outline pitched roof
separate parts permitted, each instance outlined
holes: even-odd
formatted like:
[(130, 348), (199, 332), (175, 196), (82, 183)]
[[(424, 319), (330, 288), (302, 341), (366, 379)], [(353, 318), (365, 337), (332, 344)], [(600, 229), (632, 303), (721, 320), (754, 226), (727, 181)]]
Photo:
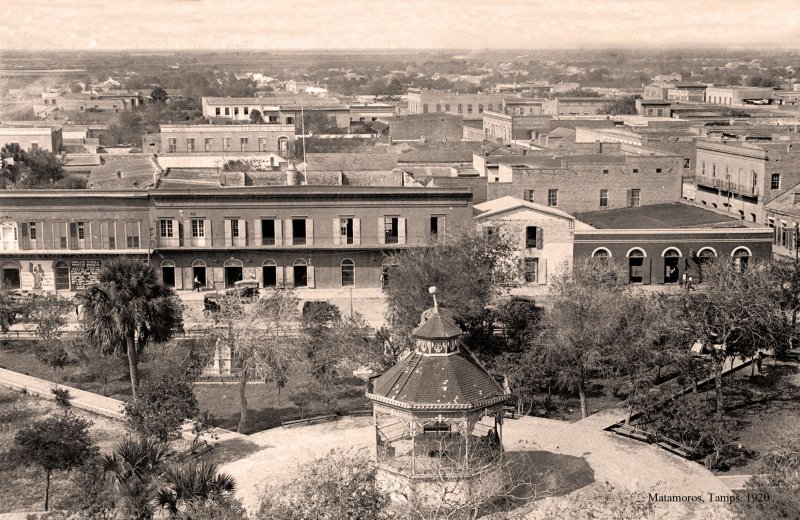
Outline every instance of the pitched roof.
[(464, 333), (455, 322), (451, 313), (447, 312), (443, 309), (440, 311), (437, 306), (427, 319), (412, 332), (412, 336), (425, 339), (449, 339), (459, 336)]
[(539, 212), (557, 216), (571, 220), (575, 220), (574, 216), (559, 209), (550, 207), (509, 196), (499, 197), (473, 206), (477, 218), (482, 219), (511, 210), (519, 208), (524, 208)]

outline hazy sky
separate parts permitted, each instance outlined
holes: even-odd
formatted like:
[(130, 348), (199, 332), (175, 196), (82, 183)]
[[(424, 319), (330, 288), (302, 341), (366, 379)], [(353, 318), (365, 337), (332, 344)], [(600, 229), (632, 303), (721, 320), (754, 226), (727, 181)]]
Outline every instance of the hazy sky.
[(489, 48), (644, 47), (712, 45), (716, 47), (766, 46), (771, 47), (800, 47), (800, 0), (588, 0), (212, 0), (2, 0), (4, 21), (0, 27), (0, 48), (45, 49), (133, 49), (208, 48), (231, 49), (362, 48)]

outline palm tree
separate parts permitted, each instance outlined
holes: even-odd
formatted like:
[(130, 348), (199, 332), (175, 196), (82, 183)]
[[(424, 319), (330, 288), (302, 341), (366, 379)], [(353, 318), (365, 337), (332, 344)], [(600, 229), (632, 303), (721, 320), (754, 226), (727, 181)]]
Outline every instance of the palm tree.
[(139, 382), (138, 357), (149, 341), (163, 342), (171, 338), (175, 330), (182, 325), (182, 315), (180, 302), (173, 290), (159, 283), (151, 266), (135, 258), (112, 259), (104, 264), (98, 276), (98, 281), (78, 297), (84, 309), (82, 321), (89, 341), (100, 349), (102, 354), (127, 353), (133, 398), (137, 398)]
[(112, 475), (115, 486), (131, 519), (138, 520), (148, 520), (152, 518), (152, 500), (154, 489), (154, 481), (162, 471), (161, 467), (169, 455), (169, 451), (166, 444), (153, 439), (141, 438), (135, 438), (128, 436), (116, 444), (112, 454), (104, 456), (103, 463), (104, 471)]
[(218, 500), (221, 496), (232, 494), (235, 490), (235, 481), (233, 477), (224, 473), (219, 473), (216, 464), (205, 462), (191, 462), (185, 465), (168, 469), (161, 479), (167, 483), (156, 492), (156, 502), (163, 508), (167, 509), (172, 517), (181, 517), (183, 508), (192, 505), (200, 505)]

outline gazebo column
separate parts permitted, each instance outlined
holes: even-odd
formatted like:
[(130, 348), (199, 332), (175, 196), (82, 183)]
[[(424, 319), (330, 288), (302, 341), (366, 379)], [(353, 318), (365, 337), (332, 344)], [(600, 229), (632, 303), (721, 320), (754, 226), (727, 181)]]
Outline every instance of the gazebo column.
[(410, 423), (411, 438), (412, 442), (411, 463), (411, 474), (414, 475), (416, 474), (415, 470), (416, 452), (416, 423), (412, 420)]

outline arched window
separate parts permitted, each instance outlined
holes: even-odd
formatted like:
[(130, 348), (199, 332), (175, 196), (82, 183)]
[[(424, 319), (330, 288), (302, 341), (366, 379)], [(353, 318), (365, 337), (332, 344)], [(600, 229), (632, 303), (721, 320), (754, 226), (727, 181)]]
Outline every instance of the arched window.
[(707, 259), (714, 258), (718, 256), (716, 251), (713, 248), (709, 247), (704, 247), (698, 252), (697, 257), (703, 259)]
[(469, 114), (473, 113), (473, 106), (472, 104), (468, 104), (467, 107), (467, 113)]
[(484, 108), (483, 104), (479, 104), (478, 107), (478, 113), (482, 113), (484, 112)]
[(7, 251), (18, 250), (18, 230), (17, 223), (11, 220), (0, 221), (0, 250)]
[(450, 112), (451, 108), (450, 104), (445, 104), (445, 112)]
[(230, 288), (235, 286), (236, 282), (243, 280), (243, 264), (241, 260), (233, 258), (230, 258), (225, 261), (223, 266), (225, 287)]
[(207, 267), (205, 261), (197, 259), (192, 262), (192, 275), (193, 277), (192, 288), (199, 291), (201, 287), (207, 286)]
[(644, 263), (646, 255), (642, 249), (637, 248), (633, 248), (627, 252), (629, 271), (629, 283), (643, 283), (645, 278), (644, 267)]
[(746, 270), (749, 264), (749, 260), (752, 255), (751, 251), (745, 247), (739, 247), (732, 252), (732, 256), (734, 264), (735, 269), (738, 273)]
[(592, 254), (593, 259), (594, 258), (611, 258), (612, 256), (611, 252), (607, 249), (602, 247), (594, 250)]
[(435, 108), (435, 112), (441, 112), (441, 106), (440, 104), (436, 104)]
[(237, 267), (241, 268), (243, 267), (243, 263), (240, 259), (231, 258), (224, 261), (224, 267)]
[(493, 111), (493, 104), (488, 104), (487, 109), (489, 111)]
[(355, 286), (355, 265), (352, 259), (344, 259), (341, 263), (341, 283), (342, 287), (350, 287)]
[(637, 247), (635, 247), (629, 251), (628, 252), (628, 258), (643, 258), (647, 256), (644, 251), (643, 251)]
[(462, 104), (458, 104), (457, 109), (459, 110), (457, 110), (459, 114), (463, 113), (463, 106)]

